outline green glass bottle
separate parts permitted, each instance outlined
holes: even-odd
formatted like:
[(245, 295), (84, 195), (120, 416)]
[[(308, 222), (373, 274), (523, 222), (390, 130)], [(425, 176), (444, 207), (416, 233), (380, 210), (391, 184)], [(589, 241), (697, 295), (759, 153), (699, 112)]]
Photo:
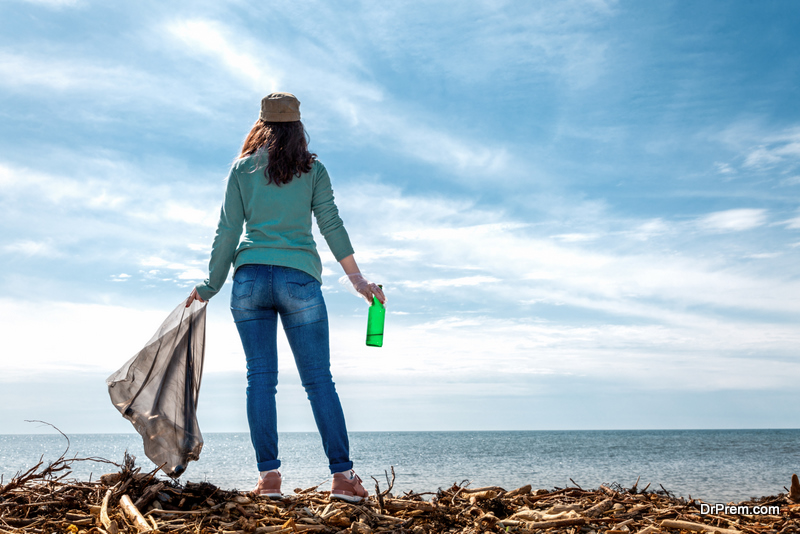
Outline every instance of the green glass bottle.
[(383, 344), (383, 337), (385, 317), (385, 308), (375, 296), (373, 296), (373, 302), (369, 309), (368, 317), (366, 341), (367, 346), (381, 347)]

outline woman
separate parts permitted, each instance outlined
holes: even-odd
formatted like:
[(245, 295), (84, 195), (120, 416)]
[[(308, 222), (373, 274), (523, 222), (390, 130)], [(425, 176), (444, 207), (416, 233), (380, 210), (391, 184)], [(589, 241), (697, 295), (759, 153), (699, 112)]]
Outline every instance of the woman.
[[(312, 236), (311, 223), (312, 212), (330, 249), (359, 293), (371, 302), (373, 296), (385, 303), (385, 296), (378, 286), (367, 281), (361, 274), (353, 256), (353, 249), (335, 204), (329, 177), (325, 168), (308, 149), (304, 129), (300, 120), (299, 101), (290, 93), (272, 93), (262, 100), (260, 117), (246, 138), (239, 157), (231, 168), (209, 265), (209, 278), (195, 287), (186, 303), (211, 299), (224, 284), (232, 263), (234, 267), (231, 309), (243, 346), (247, 362), (247, 414), (260, 477), (254, 492), (274, 498), (281, 498), (275, 397), (277, 382), (277, 323), (279, 315), (293, 353), (303, 386), (307, 393), (333, 476), (331, 496), (353, 502), (363, 500), (368, 494), (353, 471), (343, 411), (330, 372), (328, 317), (321, 290), (321, 262)], [(246, 227), (245, 237), (240, 241), (243, 223)]]

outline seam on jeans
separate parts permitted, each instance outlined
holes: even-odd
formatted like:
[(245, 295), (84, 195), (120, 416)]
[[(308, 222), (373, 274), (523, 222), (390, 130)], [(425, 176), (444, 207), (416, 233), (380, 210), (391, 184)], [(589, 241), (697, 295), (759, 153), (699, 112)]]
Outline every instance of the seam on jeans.
[(276, 301), (274, 291), (274, 281), (275, 271), (272, 265), (267, 265), (268, 279), (268, 292), (270, 299), (270, 303), (274, 304)]
[[(261, 312), (267, 310), (272, 310), (272, 308), (259, 306), (257, 307), (248, 307), (242, 308), (236, 307), (233, 305), (228, 306), (232, 312), (236, 311), (239, 312), (254, 313)], [(236, 303), (239, 304), (241, 303)]]
[(324, 303), (314, 305), (294, 311), (280, 314), (283, 316), (288, 316), (293, 315), (307, 311), (315, 308), (324, 306)]
[(284, 331), (291, 329), (297, 328), (299, 327), (326, 321), (324, 320), (326, 319), (321, 319), (317, 320), (304, 323), (291, 326), (284, 326)]
[(249, 318), (251, 319), (234, 320), (234, 322), (235, 324), (253, 321), (262, 320), (266, 320), (263, 318)]

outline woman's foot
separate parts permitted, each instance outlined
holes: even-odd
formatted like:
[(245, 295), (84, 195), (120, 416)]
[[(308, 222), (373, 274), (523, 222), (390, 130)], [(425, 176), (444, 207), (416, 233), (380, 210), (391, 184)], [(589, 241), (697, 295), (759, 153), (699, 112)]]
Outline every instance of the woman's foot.
[(363, 488), (360, 477), (352, 470), (340, 473), (335, 473), (333, 477), (331, 493), (331, 497), (344, 500), (350, 502), (359, 502), (368, 497), (368, 492)]
[(256, 495), (260, 495), (278, 499), (283, 497), (281, 490), (281, 476), (279, 472), (272, 470), (274, 471), (269, 471), (264, 475), (259, 477), (259, 481), (256, 487), (253, 491)]

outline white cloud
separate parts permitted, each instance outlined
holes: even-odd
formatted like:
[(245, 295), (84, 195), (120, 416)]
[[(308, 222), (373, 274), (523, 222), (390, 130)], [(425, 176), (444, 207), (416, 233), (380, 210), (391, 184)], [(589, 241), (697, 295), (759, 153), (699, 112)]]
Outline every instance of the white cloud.
[[(569, 89), (582, 89), (590, 86), (605, 73), (607, 67), (606, 54), (609, 45), (598, 34), (587, 29), (608, 19), (614, 12), (612, 2), (569, 1), (565, 2), (516, 4), (512, 9), (507, 2), (463, 3), (459, 2), (383, 4), (365, 5), (359, 19), (368, 46), (377, 46), (389, 63), (399, 56), (416, 58), (419, 70), (436, 72), (437, 77), (453, 80), (454, 85), (465, 86), (484, 80), (504, 80), (516, 76), (548, 76)], [(425, 18), (417, 16), (424, 10)]]
[(140, 85), (148, 77), (143, 73), (133, 71), (128, 68), (119, 66), (105, 67), (72, 59), (34, 56), (0, 52), (0, 85), (20, 89), (31, 87), (41, 87), (61, 91), (74, 90), (99, 92), (117, 88)]
[(770, 259), (778, 257), (782, 255), (782, 253), (780, 252), (774, 252), (772, 253), (759, 253), (751, 254), (746, 256), (747, 258), (758, 259)]
[[(19, 373), (35, 373), (59, 371), (98, 371), (110, 373), (143, 348), (171, 310), (135, 309), (127, 306), (50, 301), (45, 305), (2, 297), (0, 301), (0, 322), (3, 326), (3, 350), (0, 356), (0, 375)], [(209, 356), (205, 361), (205, 372), (240, 370), (244, 367), (244, 357), (234, 357), (242, 353), (238, 334), (230, 321), (209, 314), (207, 329), (207, 349)], [(47, 325), (47, 336), (42, 336), (42, 325)]]
[[(749, 273), (735, 263), (742, 258), (710, 255), (707, 242), (697, 243), (696, 255), (684, 244), (681, 253), (673, 248), (674, 238), (686, 239), (686, 232), (673, 232), (664, 220), (622, 221), (617, 224), (637, 229), (631, 231), (613, 231), (599, 240), (564, 243), (541, 234), (537, 226), (514, 220), (497, 211), (485, 211), (453, 198), (415, 197), (388, 186), (357, 184), (341, 190), (342, 210), (355, 224), (347, 228), (364, 249), (394, 247), (415, 252), (411, 258), (376, 259), (374, 268), (395, 286), (425, 288), (442, 296), (443, 291), (462, 297), (461, 304), (481, 302), (495, 307), (509, 301), (572, 306), (589, 312), (639, 318), (666, 324), (689, 325), (703, 320), (702, 312), (687, 312), (692, 308), (707, 306), (724, 314), (731, 308), (768, 310), (774, 313), (795, 313), (800, 305), (786, 295), (800, 295), (800, 285), (780, 271), (771, 274)], [(701, 219), (702, 227), (716, 231), (753, 228), (766, 222), (766, 210), (733, 210), (711, 214)], [(446, 282), (463, 278), (465, 265), (472, 271), (468, 276), (490, 276), (499, 282), (470, 286), (468, 292), (454, 293), (458, 288)], [(663, 241), (643, 249), (642, 235), (664, 235)], [(376, 212), (382, 214), (380, 227), (370, 226)], [(694, 238), (702, 241), (708, 238), (696, 233)]]
[[(777, 176), (789, 174), (790, 177), (781, 179), (779, 184), (783, 186), (797, 185), (798, 181), (795, 175), (800, 164), (800, 126), (769, 132), (762, 123), (755, 121), (743, 121), (735, 124), (726, 129), (719, 137), (722, 141), (740, 154), (741, 169), (752, 172), (763, 173), (769, 172)], [(735, 173), (736, 169), (732, 163), (716, 163), (717, 168), (720, 172)]]
[[(213, 185), (193, 184), (191, 188), (174, 179), (168, 184), (147, 182), (143, 177), (153, 174), (119, 159), (112, 161), (84, 159), (78, 170), (72, 169), (74, 155), (61, 156), (62, 164), (53, 174), (0, 163), (0, 188), (6, 221), (20, 220), (33, 210), (42, 215), (21, 226), (10, 226), (8, 242), (0, 243), (1, 250), (17, 260), (24, 260), (30, 265), (42, 265), (42, 258), (59, 258), (65, 262), (48, 282), (52, 284), (64, 283), (88, 262), (101, 273), (98, 292), (104, 282), (134, 281), (183, 287), (206, 278), (205, 267), (216, 221), (222, 185), (218, 180)], [(130, 273), (130, 279), (113, 273)], [(124, 291), (119, 283), (113, 291)], [(195, 206), (208, 206), (205, 212)], [(207, 244), (195, 245), (202, 238)]]
[(119, 195), (115, 196), (104, 191), (102, 191), (98, 195), (90, 196), (88, 199), (87, 205), (93, 208), (110, 209), (114, 209), (118, 208), (127, 201), (126, 197)]
[(798, 216), (783, 222), (782, 224), (787, 225), (785, 226), (789, 229), (800, 229), (800, 216)]
[(583, 242), (596, 240), (600, 237), (599, 234), (575, 233), (569, 233), (565, 234), (562, 234), (551, 236), (555, 239), (565, 242)]
[[(41, 172), (34, 169), (22, 167), (15, 167), (0, 163), (0, 187), (7, 197), (16, 196), (34, 195), (43, 200), (56, 204), (67, 202), (71, 204), (77, 202), (88, 207), (100, 209), (112, 207), (102, 201), (106, 193), (102, 192), (98, 195), (96, 191), (104, 191), (104, 185), (88, 177), (78, 180), (63, 176), (57, 176)], [(116, 207), (124, 200), (114, 194), (113, 203)]]
[(419, 255), (417, 251), (401, 248), (378, 248), (360, 252), (359, 253), (358, 261), (366, 263), (382, 259), (392, 258), (401, 259), (412, 259)]
[(80, 5), (83, 3), (82, 0), (23, 0), (28, 3), (39, 5), (56, 8), (67, 7), (75, 7)]
[(178, 278), (182, 280), (188, 280), (198, 282), (204, 280), (207, 276), (207, 272), (196, 268), (190, 268), (185, 270), (178, 275)]
[[(790, 358), (800, 339), (800, 333), (790, 325), (708, 321), (683, 326), (598, 324), (591, 326), (574, 326), (532, 319), (461, 315), (457, 313), (433, 320), (415, 320), (415, 314), (391, 310), (387, 320), (386, 341), (378, 360), (373, 349), (363, 346), (363, 319), (332, 317), (331, 342), (335, 375), (354, 379), (384, 377), (406, 380), (409, 395), (414, 395), (414, 377), (424, 377), (428, 380), (466, 381), (479, 377), (483, 383), (508, 383), (539, 375), (583, 376), (595, 379), (634, 381), (644, 388), (689, 390), (748, 389), (791, 387), (799, 365)], [(54, 301), (46, 305), (0, 298), (0, 321), (4, 326), (4, 350), (0, 360), (0, 370), (4, 376), (45, 370), (71, 372), (98, 371), (110, 373), (142, 348), (170, 310), (137, 310), (115, 305), (79, 304)], [(226, 312), (211, 311), (208, 318), (205, 371), (244, 371), (244, 359), (238, 335)], [(292, 358), (281, 358), (280, 371), (295, 374)], [(279, 350), (286, 355), (290, 350), (284, 336), (279, 334)], [(39, 336), (42, 324), (50, 325), (46, 339)], [(424, 382), (420, 387), (431, 394), (431, 385)], [(29, 341), (38, 338), (35, 348)]]
[[(363, 79), (363, 73), (343, 70), (338, 58), (329, 57), (330, 51), (307, 41), (290, 46), (274, 42), (265, 43), (209, 20), (195, 19), (168, 23), (166, 30), (181, 42), (189, 54), (201, 53), (218, 61), (224, 68), (249, 84), (253, 91), (261, 95), (288, 86), (310, 104), (303, 109), (310, 111), (312, 118), (320, 122), (329, 121), (346, 125), (345, 132), (357, 126), (361, 133), (358, 137), (359, 142), (379, 143), (384, 149), (400, 152), (449, 171), (460, 180), (475, 181), (489, 175), (505, 174), (510, 179), (519, 167), (503, 146), (487, 146), (486, 141), (466, 138), (455, 130), (449, 131), (424, 118), (430, 114), (389, 98), (383, 88)], [(330, 64), (337, 64), (336, 70), (323, 67)]]
[[(83, 219), (90, 215), (106, 217), (112, 212), (116, 217), (133, 219), (136, 227), (167, 221), (181, 222), (203, 229), (216, 227), (218, 217), (218, 196), (220, 192), (209, 186), (194, 186), (189, 194), (180, 181), (168, 185), (147, 183), (142, 177), (148, 172), (121, 161), (84, 160), (82, 166), (92, 169), (75, 171), (66, 169), (60, 174), (45, 173), (28, 167), (19, 167), (0, 163), (0, 190), (6, 199), (14, 199), (14, 205), (20, 207), (28, 205), (45, 206), (51, 210), (55, 208), (62, 211), (60, 227), (71, 222), (64, 219), (66, 213), (71, 213), (75, 219)], [(209, 208), (202, 210), (194, 207), (200, 197)]]
[(197, 19), (173, 22), (167, 26), (167, 30), (183, 42), (187, 50), (193, 53), (199, 52), (217, 57), (229, 70), (249, 81), (254, 88), (266, 94), (277, 91), (280, 87), (282, 75), (264, 59), (271, 56), (268, 49), (262, 48), (259, 54), (249, 53), (234, 46), (233, 42), (242, 43), (233, 37), (233, 33), (218, 23), (208, 20)]
[(700, 228), (712, 231), (721, 232), (733, 232), (749, 230), (764, 225), (766, 221), (766, 210), (762, 209), (734, 209), (711, 213), (696, 220), (697, 224)]
[(187, 76), (170, 68), (167, 73), (147, 70), (133, 65), (128, 61), (119, 63), (85, 55), (83, 49), (71, 50), (63, 45), (38, 52), (15, 53), (0, 50), (0, 87), (33, 98), (43, 99), (37, 106), (58, 119), (106, 125), (115, 121), (121, 129), (144, 120), (151, 130), (156, 121), (168, 122), (171, 129), (176, 125), (175, 116), (179, 114), (184, 120), (188, 113), (206, 119), (213, 114), (212, 108), (220, 103), (219, 90), (230, 96), (232, 89), (228, 85), (222, 90), (214, 80), (204, 80), (205, 93), (198, 92), (194, 80), (188, 81)]
[[(409, 224), (404, 226), (412, 226), (416, 228), (409, 230), (400, 230), (390, 234), (393, 239), (400, 241), (433, 240), (440, 240), (452, 238), (463, 238), (471, 236), (478, 237), (489, 237), (499, 232), (511, 231), (527, 227), (527, 224), (515, 222), (472, 224), (468, 222), (462, 226), (454, 226), (447, 224), (442, 224), (429, 226), (421, 224), (419, 220), (414, 224)], [(473, 216), (473, 220), (478, 218)]]
[[(546, 321), (488, 316), (466, 316), (455, 313), (444, 317), (426, 321), (414, 320), (414, 314), (396, 316), (396, 322), (387, 320), (382, 358), (376, 361), (367, 347), (353, 346), (352, 340), (361, 338), (363, 332), (357, 326), (337, 327), (332, 336), (337, 371), (349, 377), (390, 376), (413, 385), (414, 377), (506, 384), (513, 395), (513, 384), (523, 384), (534, 376), (553, 375), (628, 382), (654, 390), (669, 389), (707, 391), (733, 388), (754, 389), (789, 388), (800, 370), (800, 365), (792, 359), (794, 343), (800, 342), (800, 333), (789, 325), (707, 321), (685, 326), (600, 324), (587, 326), (575, 326)], [(363, 361), (371, 361), (368, 369)]]
[(735, 171), (731, 166), (730, 164), (718, 162), (715, 162), (715, 167), (717, 168), (717, 172), (721, 174), (731, 174), (735, 173)]
[(150, 256), (141, 260), (140, 263), (142, 266), (151, 267), (164, 267), (171, 263), (159, 257), (154, 256)]
[(789, 162), (797, 163), (800, 159), (800, 129), (792, 129), (777, 135), (770, 136), (766, 140), (768, 144), (759, 146), (752, 150), (745, 159), (744, 166), (758, 168), (770, 168), (780, 163)]
[(486, 286), (484, 285), (500, 282), (500, 279), (489, 276), (471, 276), (467, 277), (463, 277), (436, 279), (431, 279), (415, 281), (411, 280), (402, 281), (398, 281), (396, 285), (413, 289), (419, 289), (432, 291), (469, 286)]
[(621, 232), (632, 239), (640, 241), (646, 241), (655, 237), (665, 235), (671, 231), (671, 227), (666, 222), (659, 218), (646, 221), (635, 225), (632, 230), (626, 230)]
[(164, 208), (164, 216), (168, 219), (211, 228), (216, 228), (219, 216), (218, 217), (219, 207), (210, 208), (204, 211), (187, 205), (174, 202), (167, 202)]
[(3, 249), (8, 252), (15, 253), (20, 253), (26, 256), (36, 256), (55, 257), (61, 255), (58, 251), (52, 247), (50, 243), (46, 242), (27, 240), (22, 240), (4, 246)]
[(207, 272), (181, 262), (172, 262), (156, 256), (151, 256), (141, 259), (139, 265), (146, 267), (160, 267), (162, 270), (149, 270), (148, 274), (155, 277), (159, 277), (163, 276), (163, 269), (174, 272), (174, 277), (171, 275), (166, 278), (160, 278), (161, 281), (183, 280), (192, 281), (201, 281), (207, 277)]
[(782, 161), (783, 158), (774, 150), (763, 146), (761, 146), (752, 150), (745, 159), (744, 164), (745, 167), (752, 167), (761, 168), (770, 167)]

